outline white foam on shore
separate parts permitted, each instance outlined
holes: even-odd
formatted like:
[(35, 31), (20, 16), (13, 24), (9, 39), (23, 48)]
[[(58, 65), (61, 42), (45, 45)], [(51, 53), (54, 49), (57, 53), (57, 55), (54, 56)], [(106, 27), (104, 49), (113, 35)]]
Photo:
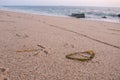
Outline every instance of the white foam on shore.
[(99, 21), (109, 22), (116, 23), (120, 23), (120, 20), (111, 19), (113, 20), (109, 19), (98, 19), (86, 18), (86, 20)]

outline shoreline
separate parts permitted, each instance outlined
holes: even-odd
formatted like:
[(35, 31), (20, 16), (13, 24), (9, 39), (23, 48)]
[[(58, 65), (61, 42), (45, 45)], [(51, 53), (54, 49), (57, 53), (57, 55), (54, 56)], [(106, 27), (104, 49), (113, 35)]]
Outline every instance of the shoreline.
[[(0, 9), (1, 10), (5, 11), (3, 10), (8, 11), (22, 13), (30, 14), (37, 15), (50, 16), (53, 17), (51, 16), (56, 17), (63, 17), (68, 18), (72, 18), (74, 17), (72, 17), (65, 15), (58, 15), (46, 13), (43, 13), (32, 11), (19, 10), (15, 10), (9, 9), (5, 8), (7, 9)], [(106, 19), (98, 18), (100, 19), (90, 18), (75, 18), (76, 19), (81, 20), (85, 20), (98, 21), (107, 22), (116, 23), (120, 23), (120, 19), (119, 21), (117, 20)]]
[[(120, 36), (120, 28), (119, 23), (115, 23), (99, 21), (83, 20), (81, 20), (74, 18), (57, 17), (51, 16), (36, 15), (27, 13), (23, 13), (8, 11), (0, 10), (0, 79), (3, 80), (7, 78), (9, 80), (113, 80), (119, 80), (120, 78), (120, 63)], [(66, 55), (76, 52), (84, 52), (90, 50), (91, 50), (95, 53), (94, 57), (90, 61), (84, 62), (73, 60), (68, 59), (67, 60)], [(77, 58), (80, 55), (76, 55)]]

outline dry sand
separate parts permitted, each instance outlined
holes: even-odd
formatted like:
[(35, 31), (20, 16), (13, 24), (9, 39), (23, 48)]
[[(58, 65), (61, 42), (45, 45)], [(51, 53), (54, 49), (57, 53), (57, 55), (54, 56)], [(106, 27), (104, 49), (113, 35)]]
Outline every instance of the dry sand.
[[(1, 9), (0, 14), (0, 80), (55, 80), (120, 80), (120, 23), (112, 23), (99, 21), (95, 21), (83, 20), (72, 18), (57, 17), (47, 16), (37, 15), (22, 13), (3, 11)], [(72, 60), (67, 59), (65, 56), (66, 55), (73, 52), (85, 51), (88, 50), (92, 50), (95, 52), (95, 56), (92, 60), (87, 62), (83, 62)]]

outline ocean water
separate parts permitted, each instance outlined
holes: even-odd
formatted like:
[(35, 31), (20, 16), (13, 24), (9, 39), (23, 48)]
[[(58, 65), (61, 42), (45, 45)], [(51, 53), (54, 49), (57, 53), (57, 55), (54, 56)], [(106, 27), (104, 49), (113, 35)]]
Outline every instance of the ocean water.
[[(0, 9), (4, 9), (23, 12), (35, 13), (45, 15), (55, 16), (70, 17), (69, 15), (71, 15), (73, 13), (85, 13), (85, 19), (94, 20), (108, 21), (111, 22), (119, 22), (120, 24), (120, 17), (116, 16), (119, 14), (120, 14), (120, 6), (119, 8), (117, 7), (90, 7), (76, 6), (77, 7), (73, 6), (1, 6)], [(105, 16), (108, 18), (101, 18)]]

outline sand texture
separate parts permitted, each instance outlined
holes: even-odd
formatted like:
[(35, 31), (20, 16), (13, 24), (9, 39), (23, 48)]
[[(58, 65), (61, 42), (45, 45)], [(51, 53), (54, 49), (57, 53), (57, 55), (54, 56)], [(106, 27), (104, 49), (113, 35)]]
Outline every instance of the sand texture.
[[(112, 23), (108, 22), (96, 21), (83, 20), (72, 18), (59, 17), (47, 16), (30, 14), (5, 11), (0, 10), (0, 80), (120, 80), (120, 23)], [(85, 62), (67, 59), (65, 56), (68, 54), (76, 52), (82, 52), (87, 50), (93, 50), (95, 54), (95, 56), (92, 60)]]

